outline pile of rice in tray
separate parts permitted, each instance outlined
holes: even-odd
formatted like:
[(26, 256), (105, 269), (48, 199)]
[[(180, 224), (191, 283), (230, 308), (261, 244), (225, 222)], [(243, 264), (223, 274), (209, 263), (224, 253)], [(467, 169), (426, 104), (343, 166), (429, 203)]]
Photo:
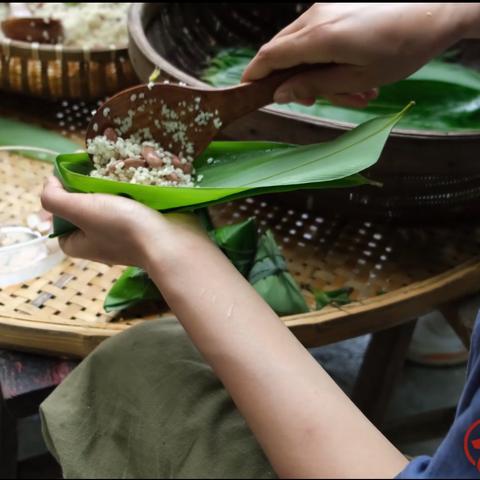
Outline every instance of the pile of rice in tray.
[[(69, 47), (88, 48), (125, 48), (128, 44), (127, 15), (130, 3), (61, 3), (31, 3), (27, 4), (34, 17), (51, 18), (61, 21), (65, 35), (62, 44)], [(8, 4), (0, 4), (0, 19), (6, 18), (9, 14)], [(0, 29), (0, 37), (3, 36)]]
[(113, 128), (107, 128), (103, 134), (87, 141), (87, 152), (92, 156), (94, 167), (90, 175), (94, 177), (107, 179), (135, 184), (165, 186), (173, 186), (194, 187), (194, 177), (193, 158), (186, 156), (177, 156), (163, 149), (160, 144), (152, 140), (142, 140), (139, 135), (133, 135), (126, 139), (119, 137)]

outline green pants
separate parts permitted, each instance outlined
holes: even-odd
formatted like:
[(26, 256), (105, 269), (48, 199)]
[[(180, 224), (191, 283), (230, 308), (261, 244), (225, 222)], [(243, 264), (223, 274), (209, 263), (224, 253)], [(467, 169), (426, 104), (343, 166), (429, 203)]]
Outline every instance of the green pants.
[(49, 448), (61, 465), (65, 478), (275, 478), (272, 469), (256, 441), (229, 396), (211, 369), (203, 360), (177, 321), (171, 319), (145, 322), (104, 342), (72, 372), (41, 406), (41, 413), (44, 436)]

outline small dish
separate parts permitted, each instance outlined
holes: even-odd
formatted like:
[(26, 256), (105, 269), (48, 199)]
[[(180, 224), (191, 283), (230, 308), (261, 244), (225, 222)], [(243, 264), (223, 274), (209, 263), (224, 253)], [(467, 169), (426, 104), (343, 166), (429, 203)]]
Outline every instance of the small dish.
[(8, 225), (6, 226), (0, 226), (0, 288), (26, 281), (41, 275), (55, 266), (65, 257), (59, 246), (57, 240), (48, 238), (48, 235), (43, 236), (27, 227), (16, 225)]

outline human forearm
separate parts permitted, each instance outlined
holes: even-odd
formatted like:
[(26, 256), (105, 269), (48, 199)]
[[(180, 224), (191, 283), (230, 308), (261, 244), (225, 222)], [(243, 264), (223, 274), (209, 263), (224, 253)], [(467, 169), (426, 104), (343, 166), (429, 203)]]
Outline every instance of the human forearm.
[[(295, 477), (342, 476), (355, 474), (359, 477), (372, 476), (393, 476), (400, 471), (406, 461), (394, 447), (369, 423), (264, 302), (215, 247), (202, 241), (188, 246), (189, 251), (195, 250), (195, 255), (179, 254), (165, 271), (164, 261), (153, 258), (149, 263), (149, 272), (195, 344), (224, 384), (264, 450), (277, 473), (282, 477)], [(371, 451), (379, 452), (380, 461), (373, 467), (368, 459)], [(364, 459), (345, 466), (341, 458)]]
[[(219, 250), (199, 227), (194, 217), (189, 215), (163, 215), (129, 199), (108, 195), (67, 193), (55, 178), (51, 178), (41, 195), (44, 208), (78, 226), (80, 230), (60, 239), (62, 247), (67, 254), (112, 264), (136, 265), (145, 268), (156, 283), (194, 342), (226, 387), (260, 443), (277, 473), (283, 477), (352, 476), (356, 477), (393, 476), (407, 463), (397, 450), (366, 420)], [(369, 460), (373, 451), (376, 456), (375, 464)]]

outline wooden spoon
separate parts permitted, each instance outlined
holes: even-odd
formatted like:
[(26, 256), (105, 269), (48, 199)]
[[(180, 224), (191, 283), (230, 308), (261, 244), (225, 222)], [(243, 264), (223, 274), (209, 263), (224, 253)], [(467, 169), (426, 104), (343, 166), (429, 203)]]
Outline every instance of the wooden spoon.
[(149, 132), (155, 140), (168, 150), (177, 155), (187, 155), (195, 158), (205, 149), (220, 130), (235, 120), (249, 113), (272, 103), (275, 90), (288, 78), (298, 73), (320, 67), (309, 65), (276, 72), (268, 77), (254, 82), (244, 83), (231, 87), (218, 89), (208, 88), (196, 88), (165, 83), (145, 84), (127, 89), (110, 98), (96, 111), (87, 129), (86, 141), (104, 133), (113, 137), (118, 135), (124, 138), (143, 130)]
[(9, 3), (10, 11), (10, 17), (2, 21), (1, 26), (3, 32), (6, 37), (15, 40), (48, 44), (55, 44), (60, 43), (63, 39), (63, 28), (62, 24), (59, 20), (47, 18), (33, 17), (31, 12), (25, 3)]

